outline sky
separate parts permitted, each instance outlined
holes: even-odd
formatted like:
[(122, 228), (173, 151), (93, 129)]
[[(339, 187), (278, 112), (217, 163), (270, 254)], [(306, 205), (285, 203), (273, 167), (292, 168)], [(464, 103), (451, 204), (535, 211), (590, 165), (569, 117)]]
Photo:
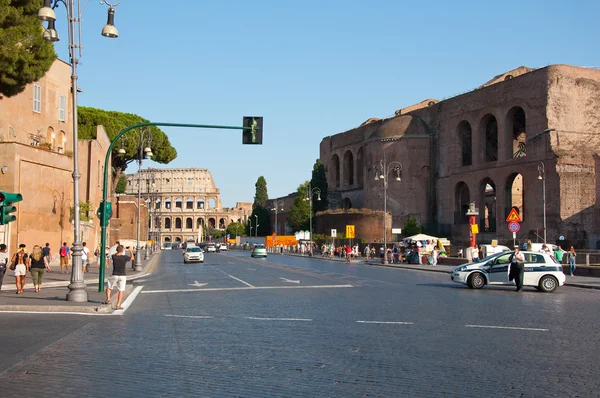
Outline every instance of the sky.
[[(258, 177), (265, 176), (270, 199), (296, 192), (299, 185), (310, 178), (322, 138), (352, 129), (372, 117), (393, 117), (395, 110), (432, 98), (441, 100), (471, 90), (499, 74), (523, 65), (536, 68), (559, 63), (596, 68), (600, 63), (600, 24), (596, 23), (600, 10), (599, 1), (575, 0), (570, 2), (551, 0), (489, 1), (433, 0), (420, 2), (372, 0), (306, 0), (302, 1), (240, 0), (203, 1), (199, 0), (157, 1), (124, 0), (116, 7), (115, 24), (120, 34), (117, 39), (106, 39), (99, 34), (106, 21), (106, 6), (92, 0), (83, 11), (82, 37), (83, 53), (79, 66), (80, 105), (137, 114), (151, 121), (241, 126), (243, 116), (264, 116), (263, 146), (242, 145), (241, 130), (163, 128), (179, 155), (167, 166), (145, 160), (143, 167), (208, 168), (220, 192), (224, 207), (233, 207), (237, 201), (252, 202)], [(57, 28), (62, 39), (54, 45), (60, 58), (68, 60), (66, 17), (63, 5), (57, 11)], [(137, 173), (137, 163), (130, 164), (126, 172)]]

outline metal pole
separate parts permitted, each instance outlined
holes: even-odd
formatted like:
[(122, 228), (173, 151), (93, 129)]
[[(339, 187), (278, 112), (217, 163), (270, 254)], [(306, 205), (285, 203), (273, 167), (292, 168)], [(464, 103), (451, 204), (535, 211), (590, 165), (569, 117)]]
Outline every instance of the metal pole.
[(69, 47), (71, 59), (71, 67), (73, 122), (73, 188), (74, 192), (73, 196), (74, 206), (74, 240), (72, 250), (72, 271), (70, 283), (68, 287), (70, 291), (66, 294), (66, 300), (76, 302), (88, 302), (88, 297), (82, 271), (82, 254), (83, 248), (80, 239), (80, 215), (79, 186), (80, 174), (78, 166), (78, 118), (77, 83), (78, 79), (77, 72), (77, 66), (78, 62), (74, 40), (75, 36), (75, 23), (76, 19), (74, 5), (74, 0), (68, 0), (67, 4), (67, 8), (69, 28)]
[(544, 238), (544, 244), (546, 244), (546, 194), (545, 183), (546, 179), (545, 172), (544, 170), (543, 181), (542, 179), (543, 195), (543, 218)]
[(141, 216), (141, 174), (142, 158), (143, 136), (143, 131), (140, 134), (140, 146), (138, 149), (138, 199), (137, 232), (137, 242), (135, 258), (134, 263), (135, 271), (142, 271), (142, 263), (140, 253), (140, 246), (141, 224), (140, 220)]
[(148, 177), (149, 176), (147, 173), (147, 189), (148, 193), (147, 202), (148, 204), (147, 209), (147, 235), (145, 255), (145, 260), (149, 260), (150, 256), (150, 245), (149, 243), (151, 239), (151, 230), (152, 222), (151, 209), (152, 203), (150, 195), (150, 185)]
[(310, 229), (309, 246), (309, 256), (312, 256), (312, 239), (313, 235), (312, 228), (312, 212), (313, 194), (311, 185), (309, 183), (309, 196), (310, 194), (309, 203), (309, 225)]
[(259, 236), (257, 235), (259, 223), (258, 225), (258, 215), (255, 215), (256, 220), (255, 231), (255, 237)]
[(384, 160), (384, 255), (383, 264), (388, 264), (387, 257), (387, 230), (386, 232), (387, 224), (387, 191), (388, 179), (387, 166), (385, 163), (385, 157)]

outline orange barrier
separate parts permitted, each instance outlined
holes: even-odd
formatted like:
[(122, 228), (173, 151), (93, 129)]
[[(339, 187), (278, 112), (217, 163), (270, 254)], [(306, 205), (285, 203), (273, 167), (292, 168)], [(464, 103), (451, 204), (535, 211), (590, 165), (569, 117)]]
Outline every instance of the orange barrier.
[(266, 246), (269, 247), (273, 247), (276, 245), (285, 245), (283, 246), (290, 245), (297, 245), (298, 242), (296, 241), (295, 236), (287, 236), (281, 235), (283, 236), (277, 236), (275, 237), (271, 236), (267, 236), (266, 239)]

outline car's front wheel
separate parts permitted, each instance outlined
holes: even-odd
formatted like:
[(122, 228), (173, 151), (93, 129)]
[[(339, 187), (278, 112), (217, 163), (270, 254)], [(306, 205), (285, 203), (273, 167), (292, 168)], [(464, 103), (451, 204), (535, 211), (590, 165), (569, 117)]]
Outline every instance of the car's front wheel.
[(554, 277), (550, 275), (546, 275), (541, 278), (539, 284), (539, 288), (542, 292), (549, 293), (555, 291), (558, 286), (558, 280)]
[(468, 281), (468, 285), (473, 289), (479, 289), (485, 286), (485, 278), (482, 273), (477, 272), (472, 274), (471, 274)]

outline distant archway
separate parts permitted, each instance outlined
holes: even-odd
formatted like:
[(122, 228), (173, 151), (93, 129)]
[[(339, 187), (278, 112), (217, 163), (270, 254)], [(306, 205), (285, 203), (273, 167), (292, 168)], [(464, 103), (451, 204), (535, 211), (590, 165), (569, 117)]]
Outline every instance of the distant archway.
[(469, 189), (466, 183), (461, 181), (456, 184), (455, 189), (455, 205), (454, 224), (468, 224), (468, 217), (466, 214), (469, 209), (469, 205), (471, 200), (470, 195)]
[(337, 154), (333, 154), (331, 161), (331, 179), (334, 184), (335, 188), (340, 186), (340, 163), (339, 158)]
[(193, 227), (193, 219), (191, 217), (187, 217), (189, 218), (186, 218), (186, 229), (192, 229)]
[(220, 218), (219, 221), (219, 229), (225, 229), (226, 227), (225, 219), (224, 218)]
[(497, 200), (496, 193), (496, 187), (494, 181), (489, 178), (484, 178), (481, 182), (479, 188), (479, 203), (483, 204), (479, 211), (480, 221), (479, 219), (480, 230), (488, 232), (496, 232), (496, 216), (497, 212), (496, 207)]
[(522, 220), (524, 219), (524, 185), (523, 176), (518, 173), (512, 173), (507, 179), (505, 187), (505, 202), (506, 206), (505, 210), (505, 214), (508, 215), (513, 207), (516, 209)]
[(352, 204), (350, 199), (348, 198), (344, 198), (343, 203), (343, 207), (344, 209), (348, 209), (352, 208)]
[(182, 229), (182, 219), (178, 217), (175, 220), (175, 228), (178, 229)]
[(510, 141), (510, 148), (513, 148), (508, 158), (517, 158), (526, 156), (526, 142), (527, 138), (526, 125), (526, 116), (524, 110), (520, 107), (517, 106), (512, 108), (507, 115), (507, 127), (509, 131), (508, 137)]
[(211, 228), (215, 228), (216, 224), (216, 222), (215, 218), (212, 218), (212, 217), (208, 219), (208, 226)]
[(216, 202), (215, 198), (211, 198), (209, 201), (209, 208), (212, 209), (216, 208)]
[(172, 225), (172, 223), (171, 218), (167, 217), (166, 219), (165, 217), (165, 222), (164, 222), (166, 230), (167, 229), (171, 229)]
[(457, 133), (460, 147), (461, 151), (461, 166), (467, 166), (472, 165), (472, 132), (471, 125), (467, 121), (463, 120), (458, 124), (457, 129)]
[(498, 125), (495, 116), (491, 114), (486, 114), (482, 119), (480, 127), (481, 135), (484, 139), (484, 162), (494, 162), (498, 160)]
[(344, 170), (343, 175), (344, 185), (354, 185), (354, 162), (353, 153), (349, 150), (344, 153)]

